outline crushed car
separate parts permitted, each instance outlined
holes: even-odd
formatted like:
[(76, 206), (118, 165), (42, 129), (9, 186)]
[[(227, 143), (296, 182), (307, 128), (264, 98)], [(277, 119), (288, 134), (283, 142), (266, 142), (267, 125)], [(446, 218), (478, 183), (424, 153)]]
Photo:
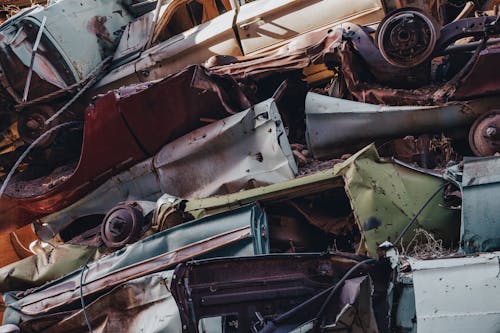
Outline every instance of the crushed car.
[[(107, 47), (98, 33), (96, 46), (102, 52), (78, 79), (51, 88), (32, 99), (40, 81), (40, 67), (54, 19), (43, 15), (61, 9), (78, 8), (72, 0), (62, 0), (26, 10), (0, 27), (0, 34), (23, 37), (22, 23), (38, 16), (40, 25), (26, 45), (31, 65), (25, 68), (26, 81), (18, 80), (17, 97), (3, 85), (5, 99), (14, 112), (5, 124), (3, 164), (5, 176), (0, 192), (1, 232), (32, 228), (31, 234), (10, 233), (10, 245), (20, 260), (8, 259), (0, 270), (2, 331), (15, 332), (367, 332), (493, 331), (500, 321), (494, 296), (498, 283), (500, 241), (496, 200), (499, 178), (498, 112), (500, 100), (495, 67), (500, 35), (499, 1), (360, 1), (350, 4), (335, 1), (278, 0), (123, 1), (110, 4), (128, 11)], [(44, 106), (38, 120), (29, 119), (32, 141), (18, 138), (19, 119), (30, 111)], [(105, 7), (97, 6), (76, 21), (74, 28)], [(61, 46), (75, 47), (58, 29)], [(7, 60), (17, 63), (21, 58), (8, 55)]]

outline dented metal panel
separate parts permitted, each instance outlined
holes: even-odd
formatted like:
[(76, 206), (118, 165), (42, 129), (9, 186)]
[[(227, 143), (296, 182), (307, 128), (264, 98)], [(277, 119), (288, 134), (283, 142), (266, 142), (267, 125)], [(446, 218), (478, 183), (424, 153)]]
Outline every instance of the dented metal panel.
[[(359, 226), (364, 236), (366, 249), (370, 256), (378, 256), (377, 247), (385, 241), (394, 241), (403, 229), (431, 196), (444, 183), (441, 179), (414, 170), (401, 165), (381, 160), (375, 149), (364, 149), (358, 158), (344, 168), (346, 188)], [(437, 239), (441, 239), (444, 244), (454, 244), (458, 243), (460, 219), (459, 211), (448, 208), (443, 196), (444, 190), (440, 190), (437, 196), (433, 198), (417, 218), (412, 228), (422, 228), (432, 233)], [(407, 244), (413, 235), (412, 231), (403, 237), (403, 244)]]
[(462, 212), (461, 243), (462, 249), (467, 253), (496, 251), (500, 250), (500, 208), (498, 195), (500, 192), (500, 156), (487, 158), (466, 158), (464, 161), (462, 181)]
[[(156, 272), (172, 268), (179, 263), (190, 259), (223, 256), (242, 256), (269, 253), (267, 218), (264, 212), (256, 205), (250, 205), (235, 210), (186, 223), (151, 236), (90, 264), (85, 272), (85, 278), (82, 288), (83, 295), (86, 297), (98, 295), (124, 282)], [(80, 277), (83, 271), (79, 269), (61, 279), (52, 282), (38, 289), (27, 292), (25, 296), (18, 301), (10, 304), (4, 316), (4, 323), (19, 323), (19, 321), (60, 311), (73, 302), (79, 302), (80, 296)]]
[(231, 10), (207, 22), (175, 35), (141, 53), (140, 57), (113, 69), (103, 79), (98, 82), (94, 88), (100, 91), (118, 87), (124, 84), (149, 81), (162, 78), (181, 70), (187, 66), (200, 63), (212, 56), (218, 54), (242, 55), (233, 27), (236, 14), (236, 10)]
[(206, 124), (206, 119), (218, 120), (247, 108), (251, 105), (232, 78), (213, 74), (198, 66), (191, 66), (176, 74), (155, 82), (124, 87), (99, 97), (86, 109), (82, 148), (77, 165), (67, 166), (65, 175), (47, 175), (43, 186), (34, 186), (27, 182), (10, 182), (5, 194), (0, 200), (1, 230), (23, 226), (41, 216), (56, 212), (70, 205), (113, 176), (154, 155), (166, 144)]
[(480, 115), (492, 109), (500, 108), (500, 98), (488, 98), (458, 103), (451, 102), (440, 106), (385, 106), (352, 101), (331, 97), (310, 92), (306, 98), (306, 121), (308, 145), (316, 158), (326, 158), (339, 153), (348, 152), (351, 148), (378, 139), (420, 134), (450, 129), (470, 125)]
[(242, 112), (194, 131), (178, 139), (164, 147), (155, 157), (154, 166), (158, 173), (162, 191), (176, 196), (190, 198), (200, 198), (218, 194), (224, 194), (236, 192), (249, 187), (256, 187), (284, 181), (292, 179), (297, 172), (297, 167), (277, 108), (273, 99), (269, 99), (254, 106), (248, 110)]
[(500, 269), (499, 252), (492, 252), (469, 257), (448, 258), (444, 259), (422, 260), (410, 259), (413, 275), (417, 320), (417, 332), (496, 332), (500, 326), (500, 304), (498, 300), (500, 285), (499, 273)]

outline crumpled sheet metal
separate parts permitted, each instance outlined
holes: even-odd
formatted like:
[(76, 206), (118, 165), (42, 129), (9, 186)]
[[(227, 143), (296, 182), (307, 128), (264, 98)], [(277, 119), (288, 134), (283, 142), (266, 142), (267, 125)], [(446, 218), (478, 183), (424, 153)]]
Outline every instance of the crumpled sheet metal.
[(466, 158), (464, 163), (461, 187), (462, 187), (462, 212), (461, 245), (462, 249), (467, 253), (498, 251), (500, 247), (500, 208), (498, 194), (500, 191), (500, 158), (499, 156), (484, 158)]
[(120, 202), (136, 200), (148, 200), (155, 201), (161, 196), (161, 192), (157, 175), (154, 171), (152, 157), (111, 178), (98, 188), (75, 203), (55, 213), (42, 217), (34, 222), (35, 229), (38, 237), (44, 241), (48, 241), (55, 237), (59, 232), (79, 218), (86, 216), (98, 214), (105, 214), (110, 209)]
[(206, 119), (219, 120), (246, 109), (251, 106), (236, 82), (228, 76), (216, 75), (197, 65), (192, 65), (177, 73), (157, 81), (131, 85), (117, 89), (100, 96), (86, 108), (80, 156), (75, 170), (68, 168), (68, 173), (64, 178), (53, 172), (41, 186), (34, 186), (32, 181), (11, 181), (0, 201), (0, 232), (20, 227), (42, 216), (57, 212), (82, 198), (110, 178), (153, 156), (166, 144), (190, 132), (207, 124)]
[[(357, 224), (364, 237), (364, 248), (370, 256), (377, 257), (377, 246), (387, 240), (394, 240), (418, 210), (442, 182), (439, 178), (387, 161), (382, 161), (373, 145), (369, 145), (355, 154), (343, 163), (339, 163), (330, 169), (281, 183), (221, 196), (216, 196), (202, 199), (182, 201), (183, 211), (196, 217), (205, 216), (256, 201), (269, 201), (320, 192), (324, 190), (343, 186), (350, 200)], [(432, 200), (416, 221), (414, 228), (422, 228), (432, 233), (446, 243), (458, 243), (460, 218), (459, 212), (447, 209), (441, 192)], [(180, 204), (168, 196), (159, 199), (156, 215), (160, 220), (171, 207)], [(402, 240), (407, 241), (414, 234), (410, 231)]]
[(500, 284), (499, 273), (500, 269), (499, 252), (494, 252), (465, 257), (425, 260), (409, 259), (413, 273), (417, 320), (417, 332), (496, 332), (500, 326), (500, 305), (498, 298)]
[[(171, 332), (181, 332), (181, 323), (176, 303), (170, 292), (170, 287), (173, 271), (166, 271), (149, 275), (128, 281), (112, 289), (86, 305), (86, 312), (94, 333), (111, 333), (120, 332), (129, 333), (146, 332), (150, 333)], [(62, 311), (23, 322), (20, 326), (24, 332), (50, 333), (63, 332), (88, 332), (82, 308), (78, 308), (67, 311)]]
[(307, 94), (305, 108), (308, 145), (315, 158), (327, 158), (337, 154), (349, 152), (349, 148), (355, 148), (374, 140), (433, 132), (468, 126), (480, 115), (496, 108), (500, 108), (500, 98), (487, 98), (463, 102), (452, 102), (439, 106), (384, 106), (352, 101), (331, 97), (310, 92)]
[[(357, 100), (372, 104), (395, 105), (439, 105), (452, 100), (466, 100), (476, 98), (494, 92), (498, 92), (499, 88), (495, 80), (490, 80), (487, 85), (482, 81), (478, 81), (478, 76), (470, 71), (478, 71), (477, 67), (479, 64), (483, 65), (481, 72), (488, 71), (489, 66), (483, 66), (484, 59), (479, 56), (479, 62), (476, 62), (474, 67), (463, 76), (457, 86), (451, 81), (441, 85), (429, 85), (414, 89), (391, 88), (375, 82), (368, 82), (364, 79), (370, 70), (363, 59), (357, 52), (353, 44), (347, 41), (343, 41), (342, 43), (338, 44), (336, 49), (331, 51), (327, 56), (328, 63), (332, 65), (341, 66), (344, 80), (348, 91)], [(484, 57), (498, 54), (494, 46), (485, 48), (487, 49), (480, 54)], [(463, 90), (460, 86), (474, 87), (474, 89)], [(483, 83), (480, 88), (476, 87), (479, 83)], [(493, 66), (497, 61), (490, 61)], [(370, 57), (370, 54), (366, 54), (365, 57)]]
[(62, 244), (50, 250), (46, 253), (41, 253), (24, 259), (0, 268), (0, 292), (15, 290), (24, 290), (35, 287), (56, 279), (78, 268), (89, 259), (89, 257), (95, 252), (95, 248), (91, 247), (68, 244)]
[(207, 60), (205, 64), (212, 71), (219, 74), (228, 74), (237, 80), (241, 80), (250, 78), (254, 79), (258, 79), (268, 75), (295, 70), (301, 70), (311, 65), (316, 64), (324, 63), (324, 57), (331, 52), (341, 43), (342, 37), (342, 30), (335, 29), (327, 33), (320, 31), (311, 32), (298, 37), (285, 45), (275, 50), (255, 55), (237, 57), (215, 56)]
[[(186, 223), (153, 235), (88, 265), (82, 289), (84, 297), (92, 297), (101, 295), (111, 288), (129, 280), (171, 268), (180, 262), (194, 258), (205, 258), (223, 256), (246, 256), (269, 253), (269, 244), (267, 218), (266, 214), (256, 205), (249, 205), (237, 209)], [(6, 300), (8, 306), (4, 315), (4, 324), (10, 323), (19, 325), (20, 323), (39, 318), (70, 309), (80, 301), (80, 277), (83, 269), (78, 269), (61, 278), (18, 297), (12, 292)]]
[[(377, 247), (385, 241), (394, 241), (415, 214), (439, 187), (443, 181), (439, 178), (393, 163), (381, 160), (372, 145), (372, 149), (363, 149), (350, 164), (344, 165), (343, 169), (346, 191), (348, 195), (360, 229), (365, 240), (364, 245), (369, 255), (377, 257)], [(458, 243), (460, 219), (459, 212), (448, 208), (443, 197), (444, 188), (432, 199), (416, 220), (412, 227), (403, 238), (403, 244), (407, 244), (414, 234), (411, 230), (421, 228), (431, 233), (445, 244)]]
[(297, 172), (297, 168), (284, 127), (275, 103), (273, 99), (269, 99), (256, 105), (249, 109), (194, 131), (178, 139), (164, 147), (154, 158), (154, 167), (157, 171), (162, 191), (176, 196), (188, 198), (201, 198), (217, 194), (224, 194), (236, 192), (242, 189), (261, 186), (293, 179)]
[(181, 197), (197, 198), (237, 192), (245, 188), (250, 188), (282, 182), (294, 178), (297, 168), (275, 101), (269, 99), (249, 109), (203, 127), (177, 139), (163, 147), (153, 159), (149, 159), (110, 179), (94, 191), (70, 206), (60, 211), (42, 218), (36, 222), (37, 234), (44, 240), (49, 240), (78, 217), (96, 214), (105, 214), (119, 202), (130, 200), (155, 200), (164, 192)]

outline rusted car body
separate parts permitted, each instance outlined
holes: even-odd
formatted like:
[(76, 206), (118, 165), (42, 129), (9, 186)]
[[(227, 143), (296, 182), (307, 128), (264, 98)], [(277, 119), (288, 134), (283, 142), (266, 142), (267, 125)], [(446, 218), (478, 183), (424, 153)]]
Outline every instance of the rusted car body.
[[(23, 102), (25, 85), (30, 67), (34, 73), (29, 92), (29, 99), (34, 99), (59, 89), (66, 88), (85, 79), (105, 58), (111, 56), (121, 35), (121, 28), (134, 20), (134, 16), (129, 12), (123, 2), (117, 1), (81, 2), (73, 0), (67, 0), (54, 3), (45, 8), (41, 6), (35, 6), (21, 12), (0, 26), (1, 45), (0, 62), (2, 68), (1, 83), (3, 90), (18, 103)], [(38, 44), (39, 49), (31, 65), (33, 49), (39, 31), (42, 26), (43, 35)], [(68, 36), (78, 36), (78, 42)]]
[[(333, 240), (342, 251), (350, 250), (377, 256), (377, 245), (387, 238), (394, 239), (402, 230), (416, 208), (423, 203), (430, 192), (439, 187), (439, 178), (406, 167), (381, 160), (372, 148), (363, 151), (352, 159), (338, 164), (334, 168), (288, 181), (229, 194), (198, 199), (179, 198), (166, 194), (156, 202), (130, 201), (111, 207), (104, 218), (105, 209), (120, 197), (120, 191), (134, 193), (134, 186), (127, 188), (123, 186), (127, 181), (122, 177), (122, 186), (119, 190), (102, 187), (107, 194), (93, 195), (83, 203), (43, 218), (36, 225), (37, 233), (42, 239), (54, 243), (56, 239), (64, 241), (65, 245), (0, 270), (0, 290), (13, 285), (36, 285), (48, 277), (64, 272), (61, 262), (74, 262), (65, 266), (68, 274), (79, 263), (73, 258), (86, 256), (90, 248), (101, 245), (108, 249), (120, 248), (148, 235), (184, 225), (197, 218), (212, 216), (249, 204), (257, 203), (267, 214), (271, 250), (281, 252), (300, 252), (323, 251)], [(422, 214), (416, 224), (417, 228), (428, 230), (448, 243), (458, 242), (460, 214), (444, 207), (448, 204), (443, 198), (437, 198), (431, 205), (434, 209)], [(361, 186), (368, 178), (376, 185), (376, 189)], [(412, 207), (400, 198), (412, 197)], [(150, 229), (134, 228), (133, 224), (145, 225)], [(398, 174), (402, 176), (386, 179), (386, 174)], [(405, 239), (406, 245), (414, 231), (410, 231)], [(150, 183), (137, 181), (137, 188)], [(46, 264), (36, 270), (32, 265), (39, 266), (46, 260)], [(372, 204), (366, 203), (365, 197), (370, 197)], [(73, 221), (71, 214), (81, 217)], [(113, 214), (118, 214), (118, 221), (114, 221)], [(111, 232), (117, 223), (122, 226)], [(83, 229), (84, 236), (78, 236)], [(144, 199), (145, 195), (135, 194)]]
[(111, 70), (109, 74), (97, 83), (96, 87), (107, 87), (119, 84), (156, 79), (180, 70), (187, 65), (201, 63), (214, 55), (244, 56), (262, 52), (270, 48), (274, 48), (299, 35), (315, 30), (325, 31), (337, 24), (348, 21), (354, 21), (360, 24), (371, 24), (380, 20), (384, 14), (383, 1), (373, 0), (357, 1), (346, 6), (334, 1), (321, 2), (302, 0), (256, 1), (241, 4), (237, 1), (221, 1), (222, 7), (213, 8), (213, 3), (209, 1), (197, 2), (203, 5), (203, 14), (200, 21), (183, 19), (186, 11), (195, 12), (194, 1), (178, 0), (167, 3), (163, 14), (154, 29), (153, 37), (155, 45), (141, 53), (135, 60)]
[[(238, 56), (261, 52), (266, 48), (275, 47), (297, 36), (317, 29), (326, 30), (339, 22), (352, 21), (362, 24), (370, 24), (378, 21), (384, 16), (383, 3), (379, 0), (361, 0), (346, 6), (333, 1), (284, 0), (251, 2), (241, 5), (238, 1), (186, 0), (163, 1), (159, 3), (152, 1), (118, 1), (100, 0), (96, 5), (88, 3), (83, 7), (75, 0), (62, 0), (54, 3), (45, 8), (39, 6), (21, 13), (16, 17), (4, 23), (0, 29), (5, 36), (0, 46), (4, 51), (2, 85), (7, 104), (12, 103), (22, 110), (19, 118), (15, 113), (3, 120), (3, 130), (16, 133), (9, 128), (16, 121), (21, 139), (29, 143), (56, 123), (52, 117), (61, 106), (73, 96), (82, 96), (61, 119), (77, 116), (93, 96), (121, 86), (159, 79), (177, 72), (190, 65), (201, 63), (213, 55), (225, 55)], [(32, 60), (33, 83), (27, 81), (31, 58)], [(41, 29), (39, 50), (34, 47), (36, 36)], [(304, 15), (312, 17), (304, 21)], [(70, 23), (72, 17), (79, 18)], [(44, 16), (47, 21), (42, 26)], [(49, 118), (52, 124), (45, 123)]]
[(111, 178), (94, 191), (73, 204), (38, 220), (37, 233), (45, 239), (50, 239), (63, 228), (79, 218), (89, 216), (100, 218), (121, 201), (141, 199), (146, 200), (155, 200), (163, 193), (167, 192), (181, 197), (198, 198), (219, 194), (235, 193), (241, 190), (290, 180), (296, 175), (297, 169), (279, 112), (273, 99), (269, 99), (243, 111), (195, 130), (165, 145), (154, 156)]
[[(394, 136), (438, 132), (461, 129), (465, 134), (470, 126), (469, 145), (476, 156), (489, 156), (497, 152), (500, 144), (497, 129), (500, 125), (497, 98), (500, 88), (497, 81), (500, 27), (497, 15), (464, 18), (448, 24), (439, 29), (425, 13), (410, 8), (403, 11), (397, 11), (384, 19), (373, 37), (373, 30), (355, 24), (346, 23), (327, 33), (315, 33), (307, 34), (275, 51), (252, 56), (233, 59), (215, 58), (208, 64), (213, 72), (229, 75), (242, 82), (257, 82), (257, 87), (264, 86), (267, 77), (288, 77), (289, 73), (305, 71), (312, 66), (323, 64), (339, 73), (333, 82), (328, 94), (342, 99), (335, 100), (310, 93), (306, 101), (307, 124), (310, 142), (318, 157), (327, 157), (335, 152), (339, 154), (351, 152), (353, 142), (365, 139), (358, 145), (377, 139), (388, 139)], [(404, 63), (403, 57), (396, 56), (395, 46), (390, 44), (391, 29), (402, 29), (401, 32), (416, 40), (429, 36), (421, 36), (419, 29), (433, 31), (433, 41), (422, 42), (417, 46), (428, 52), (417, 63), (410, 51), (408, 55), (409, 63)], [(375, 126), (367, 131), (363, 129), (366, 123), (374, 121), (384, 123), (384, 118), (394, 122), (394, 126)], [(417, 21), (417, 17), (423, 21), (415, 28), (405, 28), (404, 19)], [(387, 52), (391, 52), (396, 59), (386, 60)], [(389, 43), (386, 51), (382, 46), (383, 42)], [(357, 104), (344, 99), (371, 104)], [(325, 130), (333, 126), (341, 130)], [(323, 122), (330, 117), (330, 123)], [(324, 103), (314, 102), (323, 99)], [(328, 107), (329, 113), (322, 110)]]
[[(287, 225), (290, 232), (294, 228), (286, 223), (295, 220), (299, 224), (312, 225), (326, 233), (336, 235), (340, 245), (342, 239), (348, 238), (352, 229), (359, 230), (361, 237), (352, 240), (351, 251), (368, 254), (373, 257), (378, 257), (378, 245), (389, 239), (393, 240), (397, 238), (414, 213), (442, 183), (442, 176), (438, 173), (430, 175), (411, 167), (380, 158), (373, 146), (367, 146), (347, 160), (336, 164), (331, 168), (285, 182), (225, 195), (198, 199), (174, 198), (169, 195), (159, 199), (154, 223), (160, 230), (174, 223), (178, 215), (191, 216), (196, 218), (209, 215), (252, 202), (258, 202), (274, 214), (275, 220), (279, 224)], [(447, 244), (458, 244), (460, 213), (451, 209), (443, 196), (444, 191), (439, 190), (440, 195), (429, 203), (434, 209), (422, 212), (415, 226), (436, 234)], [(283, 231), (283, 241), (296, 239), (289, 232)], [(404, 237), (404, 244), (409, 243), (411, 232)], [(297, 249), (304, 247), (298, 242), (291, 247)]]
[[(18, 176), (22, 179), (14, 179), (6, 189), (6, 193), (0, 200), (0, 213), (3, 217), (2, 229), (15, 228), (31, 222), (34, 218), (54, 212), (69, 205), (114, 175), (157, 153), (165, 144), (205, 124), (204, 119), (212, 120), (226, 117), (250, 106), (244, 95), (240, 91), (235, 82), (227, 78), (211, 75), (201, 68), (194, 66), (158, 82), (123, 88), (100, 97), (86, 110), (81, 151), (77, 161), (68, 161), (72, 165), (62, 174), (56, 170), (50, 170), (55, 174), (41, 175), (37, 186), (30, 185), (33, 179), (22, 182), (23, 172)], [(165, 89), (179, 97), (174, 102), (164, 93)]]
[[(83, 296), (87, 301), (95, 297), (104, 295), (124, 282), (173, 268), (180, 262), (194, 258), (209, 258), (223, 255), (230, 256), (245, 256), (269, 253), (269, 242), (267, 222), (267, 215), (257, 205), (249, 205), (237, 209), (187, 223), (148, 237), (128, 247), (88, 265), (88, 268), (81, 268), (57, 280), (22, 295), (13, 295), (8, 301), (11, 305), (5, 316), (5, 322), (18, 323), (25, 331), (40, 331), (53, 332), (71, 325), (80, 325), (84, 322), (72, 322), (67, 311), (80, 302), (80, 288), (82, 288)], [(121, 325), (119, 321), (106, 322), (109, 318), (106, 311), (95, 314), (92, 321), (93, 328), (104, 324), (109, 329)], [(84, 284), (80, 286), (81, 273), (85, 275)], [(148, 303), (147, 296), (143, 302)], [(127, 307), (126, 302), (121, 304)], [(125, 326), (123, 330), (130, 329)], [(153, 297), (158, 296), (153, 292)]]
[[(498, 70), (496, 64), (498, 60), (498, 38), (500, 27), (496, 16), (482, 16), (473, 18), (467, 18), (447, 24), (440, 29), (434, 28), (437, 39), (425, 46), (430, 50), (429, 56), (419, 64), (393, 65), (386, 60), (380, 48), (375, 45), (376, 41), (361, 26), (349, 23), (341, 27), (344, 40), (338, 44), (330, 59), (333, 65), (342, 67), (342, 81), (348, 94), (357, 100), (374, 104), (397, 105), (426, 105), (441, 104), (453, 100), (468, 100), (484, 96), (498, 94), (499, 88), (498, 83), (494, 78)], [(466, 43), (462, 45), (453, 45), (456, 41), (468, 37), (475, 38), (479, 41)], [(431, 67), (431, 59), (440, 59), (435, 66)], [(384, 35), (389, 38), (390, 30)], [(484, 75), (486, 72), (494, 75)]]

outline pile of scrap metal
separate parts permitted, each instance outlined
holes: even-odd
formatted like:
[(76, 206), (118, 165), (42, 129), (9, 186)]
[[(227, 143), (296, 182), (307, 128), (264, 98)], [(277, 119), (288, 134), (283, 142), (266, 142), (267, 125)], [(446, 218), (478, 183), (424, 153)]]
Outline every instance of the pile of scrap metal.
[(0, 262), (1, 332), (360, 332), (496, 331), (500, 324), (500, 307), (495, 297), (500, 289), (500, 212), (495, 193), (500, 192), (500, 88), (496, 61), (500, 48), (500, 18), (496, 1), (366, 0), (351, 2), (303, 0), (186, 0), (154, 1), (150, 0), (94, 1), (59, 0), (26, 9), (0, 25), (1, 150), (0, 245), (5, 255)]

